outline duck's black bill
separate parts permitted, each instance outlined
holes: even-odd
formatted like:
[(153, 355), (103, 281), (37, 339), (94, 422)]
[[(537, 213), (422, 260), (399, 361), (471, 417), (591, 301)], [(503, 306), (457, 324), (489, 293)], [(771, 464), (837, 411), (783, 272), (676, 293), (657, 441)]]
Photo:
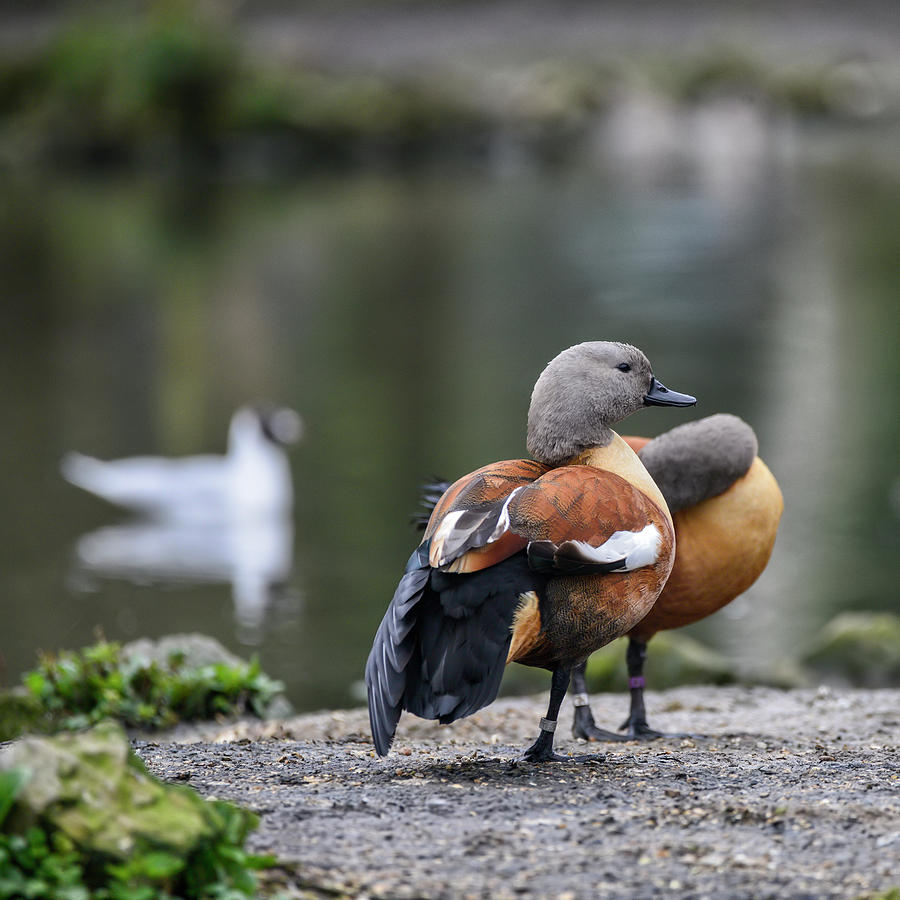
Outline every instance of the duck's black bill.
[(692, 406), (697, 403), (696, 397), (670, 390), (666, 387), (653, 376), (651, 382), (650, 389), (644, 397), (644, 405), (647, 406), (653, 405), (683, 407)]

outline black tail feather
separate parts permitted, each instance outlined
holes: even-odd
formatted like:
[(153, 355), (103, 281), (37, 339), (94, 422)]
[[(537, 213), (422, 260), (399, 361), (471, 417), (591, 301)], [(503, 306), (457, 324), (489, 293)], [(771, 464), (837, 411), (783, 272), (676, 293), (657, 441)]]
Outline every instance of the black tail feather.
[(423, 510), (411, 516), (411, 523), (415, 525), (417, 530), (424, 531), (430, 520), (431, 515), (439, 500), (449, 487), (451, 483), (434, 475), (431, 480), (421, 485), (420, 505)]
[(497, 697), (511, 639), (511, 626), (521, 595), (537, 588), (542, 579), (529, 569), (524, 551), (480, 572), (456, 575), (429, 568), (428, 561), (429, 542), (423, 543), (412, 556), (379, 627), (366, 666), (369, 715), (375, 749), (382, 756), (388, 753), (403, 709), (424, 718), (437, 719), (446, 725), (485, 706)]
[(419, 604), (426, 588), (430, 572), (427, 562), (427, 545), (422, 545), (412, 556), (375, 636), (373, 646), (367, 661), (365, 676), (367, 687), (370, 724), (376, 751), (381, 756), (385, 756), (390, 748), (403, 706), (403, 697), (406, 689), (407, 667), (416, 645), (415, 627)]

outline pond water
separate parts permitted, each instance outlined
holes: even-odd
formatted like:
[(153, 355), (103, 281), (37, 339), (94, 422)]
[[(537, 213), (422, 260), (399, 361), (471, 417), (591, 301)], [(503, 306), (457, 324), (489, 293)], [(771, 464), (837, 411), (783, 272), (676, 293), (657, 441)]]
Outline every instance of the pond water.
[[(758, 119), (731, 132), (694, 121), (688, 134), (653, 151), (619, 131), (598, 136), (596, 148), (577, 165), (547, 171), (508, 151), (489, 169), (330, 176), (283, 182), (192, 184), (150, 179), (87, 180), (0, 175), (0, 498), (0, 680), (10, 686), (34, 663), (36, 650), (81, 647), (100, 629), (111, 640), (202, 630), (242, 655), (258, 654), (266, 671), (284, 681), (298, 709), (355, 705), (369, 643), (417, 537), (409, 522), (421, 480), (435, 474), (453, 478), (490, 460), (524, 455), (524, 420), (532, 384), (544, 364), (562, 348), (585, 339), (620, 339), (642, 347), (666, 385), (698, 396), (697, 411), (650, 409), (623, 423), (622, 432), (653, 435), (696, 416), (731, 410), (755, 426), (764, 458), (783, 487), (787, 507), (771, 565), (747, 595), (690, 632), (762, 673), (798, 653), (817, 628), (840, 610), (899, 610), (900, 474), (898, 467), (900, 368), (900, 172), (894, 135), (808, 131)], [(222, 452), (231, 411), (260, 398), (293, 406), (305, 420), (305, 438), (290, 454), (295, 494), (294, 513), (271, 538), (281, 554), (255, 590), (245, 591), (225, 565), (180, 573), (126, 564), (139, 522), (63, 481), (58, 463), (70, 449), (106, 458)], [(89, 565), (83, 555), (100, 534), (120, 540), (120, 565)]]

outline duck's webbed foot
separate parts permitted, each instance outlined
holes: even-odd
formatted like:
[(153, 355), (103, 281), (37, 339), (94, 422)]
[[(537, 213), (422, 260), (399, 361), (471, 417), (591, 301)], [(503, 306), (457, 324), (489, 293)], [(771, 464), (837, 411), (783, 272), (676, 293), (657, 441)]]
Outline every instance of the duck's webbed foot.
[(630, 718), (619, 727), (625, 733), (619, 737), (620, 740), (635, 740), (648, 741), (662, 738), (677, 737), (684, 737), (687, 735), (673, 734), (669, 734), (657, 731), (649, 727), (646, 720), (638, 720), (634, 721)]
[(664, 733), (648, 727), (644, 700), (645, 680), (643, 673), (647, 650), (646, 642), (630, 636), (626, 656), (626, 661), (629, 675), (630, 707), (629, 716), (620, 728), (625, 734), (627, 740), (635, 740), (648, 741), (663, 738), (683, 738), (689, 735)]
[(569, 758), (553, 751), (553, 732), (548, 730), (547, 726), (551, 725), (555, 727), (556, 723), (542, 718), (540, 735), (534, 743), (529, 748), (525, 750), (522, 756), (523, 761), (535, 763), (540, 762), (566, 762)]
[(522, 760), (533, 763), (548, 762), (565, 762), (588, 761), (588, 757), (570, 757), (554, 753), (553, 744), (559, 710), (568, 687), (570, 678), (570, 667), (559, 667), (554, 670), (551, 683), (550, 700), (546, 717), (542, 718), (540, 722), (540, 732), (536, 741), (523, 753)]
[(621, 740), (632, 740), (649, 741), (659, 739), (684, 739), (694, 737), (685, 733), (670, 733), (658, 731), (648, 726), (642, 702), (636, 710), (634, 704), (627, 720), (620, 725), (620, 730), (625, 732)]
[(574, 709), (572, 733), (574, 737), (597, 742), (621, 742), (629, 740), (629, 736), (610, 731), (597, 727), (587, 699), (587, 695), (582, 693), (573, 696)]

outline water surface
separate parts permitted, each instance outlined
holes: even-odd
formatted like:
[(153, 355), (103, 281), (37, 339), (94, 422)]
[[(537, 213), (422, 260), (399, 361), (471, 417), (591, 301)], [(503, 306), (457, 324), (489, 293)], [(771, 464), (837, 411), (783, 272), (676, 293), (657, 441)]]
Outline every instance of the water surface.
[[(134, 177), (96, 181), (3, 175), (0, 181), (0, 497), (1, 679), (12, 685), (39, 650), (83, 646), (99, 628), (112, 640), (196, 630), (212, 634), (241, 654), (259, 653), (265, 670), (284, 680), (299, 709), (353, 704), (371, 638), (417, 536), (409, 524), (423, 477), (455, 477), (490, 460), (523, 455), (525, 417), (532, 383), (544, 364), (563, 347), (587, 339), (623, 339), (644, 348), (664, 383), (701, 399), (696, 411), (648, 409), (623, 424), (621, 432), (652, 435), (701, 414), (732, 411), (755, 426), (762, 455), (782, 484), (787, 508), (770, 568), (746, 596), (690, 631), (759, 672), (795, 654), (822, 623), (843, 609), (900, 609), (898, 593), (900, 388), (900, 179), (891, 136), (808, 132), (760, 121), (730, 147), (699, 139), (655, 154), (601, 135), (596, 153), (576, 166), (552, 171), (518, 163), (491, 170), (331, 176), (286, 182), (189, 184)], [(293, 566), (266, 594), (266, 605), (238, 612), (231, 582), (90, 572), (75, 559), (80, 538), (131, 518), (63, 482), (58, 460), (72, 448), (106, 458), (142, 453), (174, 455), (223, 450), (230, 412), (243, 402), (265, 398), (292, 405), (306, 420), (306, 439), (290, 454), (297, 498), (289, 535)]]

